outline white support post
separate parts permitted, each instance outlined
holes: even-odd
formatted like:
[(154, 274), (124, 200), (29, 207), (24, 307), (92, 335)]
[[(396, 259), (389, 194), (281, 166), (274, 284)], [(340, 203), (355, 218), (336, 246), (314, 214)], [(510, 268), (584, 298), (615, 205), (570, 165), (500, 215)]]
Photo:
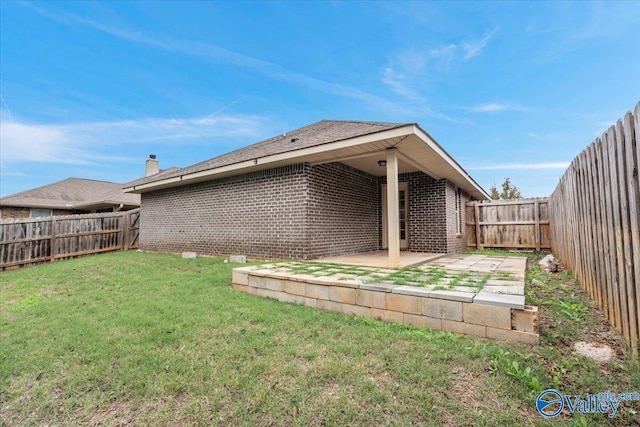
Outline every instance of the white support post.
[(387, 220), (389, 267), (398, 267), (400, 263), (400, 240), (399, 213), (398, 162), (397, 151), (394, 147), (387, 150), (386, 168), (387, 180)]

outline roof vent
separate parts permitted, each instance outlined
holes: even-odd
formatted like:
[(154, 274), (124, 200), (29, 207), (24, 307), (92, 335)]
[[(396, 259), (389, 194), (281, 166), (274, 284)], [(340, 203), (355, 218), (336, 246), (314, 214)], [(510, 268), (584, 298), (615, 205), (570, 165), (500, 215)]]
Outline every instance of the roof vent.
[(292, 138), (291, 141), (291, 143), (294, 143), (298, 141), (300, 139), (298, 138)]

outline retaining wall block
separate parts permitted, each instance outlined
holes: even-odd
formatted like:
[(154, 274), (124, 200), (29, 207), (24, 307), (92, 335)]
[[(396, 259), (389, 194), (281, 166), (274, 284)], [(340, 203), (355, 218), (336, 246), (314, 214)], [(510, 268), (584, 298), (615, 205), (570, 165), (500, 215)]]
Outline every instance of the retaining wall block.
[(489, 326), (502, 329), (510, 330), (512, 322), (511, 309), (507, 307), (468, 303), (463, 303), (463, 322), (479, 325)]
[(386, 295), (387, 305), (387, 310), (395, 311), (413, 314), (422, 314), (422, 298), (418, 297), (399, 294), (395, 294), (391, 293)]
[(423, 300), (422, 314), (428, 317), (445, 319), (460, 322), (463, 320), (462, 305), (463, 303), (459, 301), (452, 301), (440, 299), (427, 298)]

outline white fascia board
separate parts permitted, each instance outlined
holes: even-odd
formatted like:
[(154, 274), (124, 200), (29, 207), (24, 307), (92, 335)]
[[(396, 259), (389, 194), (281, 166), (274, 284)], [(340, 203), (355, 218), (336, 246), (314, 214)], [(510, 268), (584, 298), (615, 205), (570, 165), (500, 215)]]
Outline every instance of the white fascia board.
[(415, 125), (407, 125), (401, 127), (320, 145), (272, 155), (241, 162), (212, 169), (196, 172), (152, 182), (124, 188), (124, 193), (141, 193), (148, 190), (172, 187), (178, 185), (186, 184), (193, 181), (202, 181), (202, 178), (209, 177), (214, 180), (217, 175), (235, 171), (241, 172), (245, 169), (250, 169), (255, 166), (259, 165), (263, 166), (268, 164), (299, 159), (316, 154), (369, 143), (377, 141), (401, 137), (415, 132)]

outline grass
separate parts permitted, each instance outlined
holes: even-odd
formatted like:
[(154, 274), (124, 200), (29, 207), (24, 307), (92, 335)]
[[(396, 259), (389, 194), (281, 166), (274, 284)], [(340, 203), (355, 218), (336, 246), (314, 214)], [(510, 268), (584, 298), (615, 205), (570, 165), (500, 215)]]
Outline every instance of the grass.
[[(626, 402), (613, 420), (591, 414), (546, 421), (534, 410), (537, 390), (554, 386), (567, 393), (640, 390), (640, 371), (618, 344), (618, 359), (600, 366), (571, 352), (569, 344), (578, 339), (603, 339), (619, 342), (603, 325), (601, 317), (569, 275), (529, 271), (545, 285), (528, 288), (528, 300), (541, 306), (542, 337), (538, 347), (502, 343), (365, 318), (351, 317), (234, 292), (230, 283), (232, 265), (213, 258), (182, 259), (176, 256), (133, 252), (111, 253), (0, 273), (0, 425), (344, 425), (413, 424), (436, 425), (627, 425), (639, 422), (639, 402)], [(581, 304), (585, 309), (572, 309), (556, 303), (559, 298), (567, 304)], [(572, 320), (574, 310), (580, 313), (580, 321)]]

